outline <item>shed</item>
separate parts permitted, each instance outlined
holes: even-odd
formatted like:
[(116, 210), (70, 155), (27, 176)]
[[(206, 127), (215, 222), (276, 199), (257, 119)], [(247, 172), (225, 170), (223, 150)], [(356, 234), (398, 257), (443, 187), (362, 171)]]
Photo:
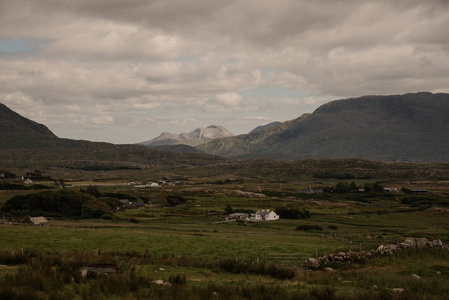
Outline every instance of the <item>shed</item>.
[(30, 223), (37, 226), (48, 226), (48, 220), (44, 217), (42, 216), (38, 217), (34, 217), (26, 216), (22, 223)]

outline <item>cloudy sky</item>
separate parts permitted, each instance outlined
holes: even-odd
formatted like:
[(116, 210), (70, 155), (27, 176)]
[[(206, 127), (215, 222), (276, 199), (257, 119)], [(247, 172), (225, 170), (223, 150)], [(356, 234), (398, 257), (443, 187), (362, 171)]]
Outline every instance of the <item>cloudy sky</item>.
[(366, 95), (400, 94), (420, 91), (449, 92), (449, 0), (397, 0), (393, 1), (323, 0), (75, 0), (0, 0), (0, 102), (26, 117), (46, 125), (59, 137), (118, 143), (136, 143), (153, 138), (165, 131), (179, 133), (214, 124), (224, 126), (235, 134), (246, 133), (257, 126), (274, 121), (286, 121), (300, 116), (331, 100)]

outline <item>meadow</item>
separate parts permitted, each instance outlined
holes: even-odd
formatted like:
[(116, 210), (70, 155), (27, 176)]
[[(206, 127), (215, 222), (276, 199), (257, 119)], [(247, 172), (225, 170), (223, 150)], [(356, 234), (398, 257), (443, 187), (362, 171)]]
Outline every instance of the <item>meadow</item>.
[[(79, 177), (65, 180), (69, 190), (78, 190), (94, 185), (102, 194), (115, 193), (146, 202), (143, 207), (120, 209), (99, 219), (52, 218), (48, 226), (0, 225), (0, 298), (35, 299), (189, 299), (442, 299), (448, 294), (449, 254), (445, 249), (417, 249), (404, 251), (391, 256), (375, 256), (360, 261), (322, 266), (315, 271), (301, 269), (302, 260), (279, 265), (266, 260), (273, 253), (300, 253), (313, 257), (350, 250), (355, 252), (376, 249), (383, 244), (395, 244), (409, 237), (442, 240), (444, 244), (449, 243), (449, 229), (447, 221), (449, 202), (447, 181), (428, 178), (435, 175), (417, 168), (396, 170), (404, 175), (397, 178), (391, 176), (377, 177), (378, 165), (370, 166), (370, 177), (365, 169), (352, 179), (316, 178), (317, 166), (300, 166), (309, 170), (288, 178), (287, 171), (282, 168), (267, 175), (262, 172), (256, 176), (251, 168), (243, 176), (240, 169), (226, 175), (210, 169), (208, 178), (201, 170), (172, 170), (162, 175), (141, 175), (169, 182), (182, 181), (181, 186), (167, 185), (158, 187), (136, 188), (126, 183), (135, 178), (117, 178), (117, 173), (97, 177), (95, 171), (88, 180)], [(257, 222), (226, 222), (222, 217), (227, 203), (236, 211), (253, 211), (283, 207), (310, 211), (310, 218)], [(302, 190), (310, 186), (335, 188), (339, 182), (349, 186), (353, 181), (356, 186), (377, 184), (398, 189), (398, 193), (371, 192), (326, 192), (322, 194), (305, 194)], [(122, 267), (120, 273), (94, 278), (82, 278), (79, 274), (90, 263), (116, 263)], [(12, 197), (39, 191), (1, 190), (0, 206)], [(427, 195), (410, 196), (401, 188), (427, 187)], [(182, 196), (188, 203), (176, 206), (167, 205), (168, 196)], [(160, 279), (172, 286), (161, 286), (151, 282)], [(339, 173), (355, 173), (354, 169), (345, 169)], [(5, 214), (5, 223), (15, 217)], [(41, 183), (53, 188), (51, 181)], [(420, 280), (415, 279), (412, 274), (420, 275)], [(329, 173), (336, 172), (331, 165)], [(298, 227), (308, 229), (299, 232)], [(404, 290), (397, 293), (396, 287)]]

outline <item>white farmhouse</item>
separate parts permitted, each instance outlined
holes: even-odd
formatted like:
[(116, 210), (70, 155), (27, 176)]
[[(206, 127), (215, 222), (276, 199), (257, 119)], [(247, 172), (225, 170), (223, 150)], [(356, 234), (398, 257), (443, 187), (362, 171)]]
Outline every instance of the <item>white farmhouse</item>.
[(277, 215), (274, 211), (268, 210), (260, 210), (256, 212), (255, 216), (255, 220), (264, 221), (278, 220), (279, 219), (279, 215)]

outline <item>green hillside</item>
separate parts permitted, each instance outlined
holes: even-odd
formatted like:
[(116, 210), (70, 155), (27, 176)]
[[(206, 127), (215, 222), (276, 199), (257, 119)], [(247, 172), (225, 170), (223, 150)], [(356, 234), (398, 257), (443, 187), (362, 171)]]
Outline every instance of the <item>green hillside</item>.
[(449, 140), (447, 136), (449, 129), (449, 94), (416, 93), (412, 94), (385, 96), (367, 96), (359, 98), (332, 101), (320, 107), (310, 115), (290, 121), (245, 135), (213, 141), (197, 148), (207, 153), (230, 157), (253, 158), (267, 158), (289, 160), (293, 160), (309, 158), (361, 158), (394, 161), (445, 161), (449, 159)]

